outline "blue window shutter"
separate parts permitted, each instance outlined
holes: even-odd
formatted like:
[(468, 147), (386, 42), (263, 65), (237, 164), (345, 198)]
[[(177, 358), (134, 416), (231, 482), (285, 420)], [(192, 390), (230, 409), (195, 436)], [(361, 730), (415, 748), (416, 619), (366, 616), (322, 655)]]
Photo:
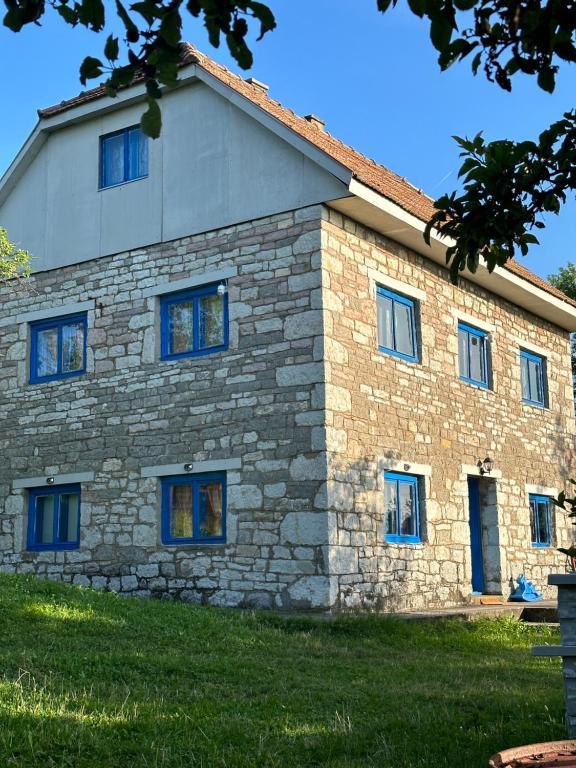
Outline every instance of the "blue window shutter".
[(458, 322), (458, 338), (459, 368), (461, 380), (481, 387), (488, 388), (490, 379), (487, 333), (466, 323)]
[(416, 305), (413, 299), (378, 285), (376, 294), (378, 342), (379, 350), (410, 362), (418, 362), (416, 326)]
[(226, 473), (216, 472), (194, 475), (172, 476), (162, 479), (161, 537), (164, 545), (200, 544), (221, 544), (226, 542)]
[(78, 314), (37, 321), (30, 324), (31, 333), (30, 356), (30, 383), (38, 383), (79, 376), (86, 372), (86, 357), (87, 313)]
[(547, 395), (546, 380), (546, 360), (541, 356), (524, 350), (520, 350), (521, 380), (522, 400), (529, 404), (541, 407), (546, 407)]
[(229, 342), (228, 295), (218, 294), (218, 283), (208, 285), (177, 293), (164, 295), (161, 299), (161, 359), (174, 359), (211, 354), (226, 350)]
[(114, 186), (148, 176), (148, 139), (137, 125), (126, 129), (102, 136), (100, 140), (100, 189)]
[(385, 536), (387, 542), (412, 544), (421, 542), (421, 528), (419, 494), (419, 480), (417, 476), (393, 472), (385, 472), (385, 492), (384, 497), (385, 507), (384, 514), (386, 531)]
[(532, 546), (542, 548), (551, 546), (552, 542), (551, 511), (551, 503), (549, 497), (535, 494), (530, 494), (529, 498), (531, 533), (531, 540)]
[(27, 549), (32, 550), (61, 550), (78, 548), (80, 535), (80, 517), (81, 493), (79, 484), (67, 485), (29, 489), (28, 528)]

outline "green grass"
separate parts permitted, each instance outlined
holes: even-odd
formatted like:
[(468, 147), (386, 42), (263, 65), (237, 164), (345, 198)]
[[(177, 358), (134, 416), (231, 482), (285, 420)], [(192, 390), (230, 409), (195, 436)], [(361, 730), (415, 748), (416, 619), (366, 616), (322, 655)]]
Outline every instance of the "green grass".
[(531, 644), (559, 642), (555, 631), (506, 620), (473, 622), (406, 622), (378, 616), (345, 617), (327, 621), (212, 609), (133, 599), (18, 577), (0, 576), (0, 768), (57, 767), (212, 767), (375, 766), (382, 768), (486, 768), (488, 756), (504, 747), (563, 737), (563, 698), (560, 662), (530, 657)]

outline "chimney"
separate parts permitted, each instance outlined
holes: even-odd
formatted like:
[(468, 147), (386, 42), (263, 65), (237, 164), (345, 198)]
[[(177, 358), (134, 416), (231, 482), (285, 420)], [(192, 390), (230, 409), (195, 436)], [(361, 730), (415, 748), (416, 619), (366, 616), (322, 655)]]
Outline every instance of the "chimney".
[(246, 79), (247, 83), (261, 90), (262, 92), (267, 93), (269, 89), (268, 85), (252, 77)]
[(303, 118), (320, 130), (325, 130), (325, 121), (319, 117), (313, 114), (308, 114)]

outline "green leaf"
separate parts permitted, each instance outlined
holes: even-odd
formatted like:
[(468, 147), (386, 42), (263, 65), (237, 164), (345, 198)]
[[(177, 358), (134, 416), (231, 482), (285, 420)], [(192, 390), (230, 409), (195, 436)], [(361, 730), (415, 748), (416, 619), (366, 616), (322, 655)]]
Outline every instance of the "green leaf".
[(554, 72), (552, 68), (547, 66), (542, 67), (538, 74), (537, 80), (539, 87), (548, 92), (551, 93), (555, 90), (555, 76)]
[(181, 33), (182, 21), (179, 12), (175, 10), (170, 10), (163, 18), (160, 27), (159, 34), (170, 46), (175, 47), (181, 42)]
[(109, 61), (117, 61), (119, 54), (119, 45), (118, 38), (117, 38), (112, 35), (108, 36), (104, 50), (104, 54)]
[(91, 30), (99, 33), (103, 28), (105, 23), (105, 10), (102, 0), (81, 0), (78, 10), (78, 14), (79, 22)]
[(408, 0), (409, 7), (413, 14), (414, 14), (421, 18), (424, 16), (426, 9), (426, 0)]
[(122, 21), (126, 30), (126, 36), (128, 41), (133, 43), (138, 41), (139, 37), (138, 29), (136, 25), (132, 20), (120, 0), (116, 0), (116, 6), (118, 15)]
[(440, 52), (444, 51), (450, 43), (453, 27), (453, 23), (444, 16), (439, 16), (432, 19), (430, 29), (430, 38), (435, 48)]
[(159, 138), (161, 132), (162, 122), (161, 111), (158, 103), (155, 99), (148, 97), (147, 102), (148, 108), (141, 118), (140, 125), (144, 134), (153, 139)]
[(103, 65), (100, 60), (92, 57), (86, 57), (80, 67), (80, 80), (82, 85), (86, 85), (87, 80), (97, 78), (101, 76), (103, 71), (102, 69)]

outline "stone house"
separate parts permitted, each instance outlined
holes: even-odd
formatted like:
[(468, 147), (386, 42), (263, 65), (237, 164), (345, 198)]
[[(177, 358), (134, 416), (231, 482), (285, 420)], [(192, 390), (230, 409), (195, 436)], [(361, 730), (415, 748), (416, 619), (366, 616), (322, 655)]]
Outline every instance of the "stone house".
[(576, 304), (517, 263), (490, 275), (483, 268), (452, 286), (444, 265), (444, 246), (438, 239), (426, 247), (421, 234), (433, 207), (430, 199), (401, 178), (331, 137), (316, 116), (299, 117), (270, 98), (264, 84), (240, 78), (188, 47), (178, 87), (164, 95), (162, 138), (149, 142), (137, 129), (145, 89), (138, 83), (111, 100), (99, 88), (40, 112), (38, 125), (0, 182), (0, 222), (34, 257), (35, 274), (26, 288), (3, 287), (0, 305), (0, 499), (0, 568), (140, 595), (171, 595), (215, 605), (333, 609), (362, 607), (392, 610), (460, 604), (476, 592), (507, 595), (520, 572), (544, 589), (548, 571), (564, 567), (555, 547), (570, 540), (569, 524), (549, 503), (572, 472), (574, 425), (568, 332), (576, 328)]

